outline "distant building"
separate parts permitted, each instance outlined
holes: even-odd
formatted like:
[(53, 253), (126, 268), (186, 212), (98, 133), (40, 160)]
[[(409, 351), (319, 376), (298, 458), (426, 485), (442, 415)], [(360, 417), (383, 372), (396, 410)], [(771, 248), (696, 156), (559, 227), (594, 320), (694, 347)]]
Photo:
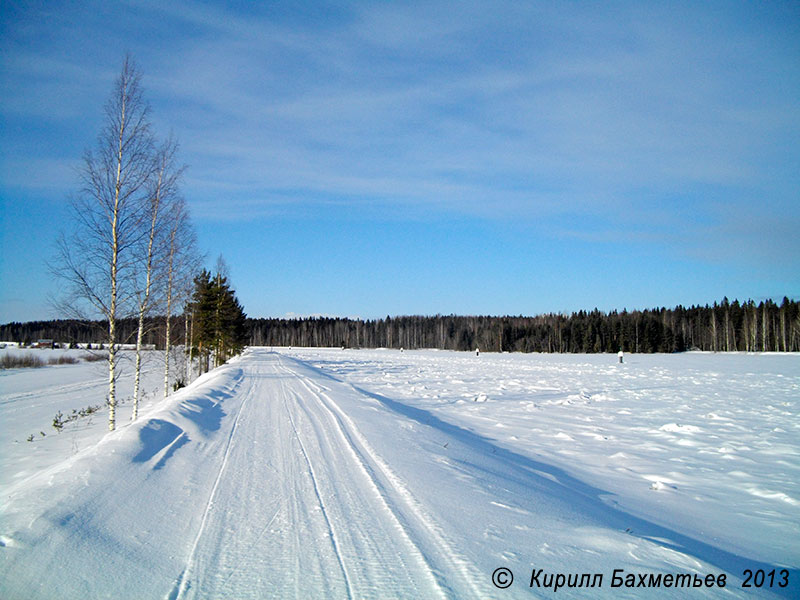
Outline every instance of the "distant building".
[(51, 339), (40, 339), (31, 346), (33, 348), (50, 348), (50, 349), (54, 348), (54, 341)]

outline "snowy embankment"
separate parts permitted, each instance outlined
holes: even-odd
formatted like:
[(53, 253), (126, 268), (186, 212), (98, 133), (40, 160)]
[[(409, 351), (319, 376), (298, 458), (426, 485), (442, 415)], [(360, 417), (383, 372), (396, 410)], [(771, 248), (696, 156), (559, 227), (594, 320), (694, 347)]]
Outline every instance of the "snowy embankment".
[[(800, 442), (800, 356), (636, 356), (619, 366), (611, 356), (471, 355), (465, 353), (254, 349), (165, 400), (153, 401), (142, 419), (108, 434), (91, 425), (95, 441), (72, 451), (54, 433), (34, 442), (21, 441), (28, 429), (41, 427), (19, 415), (35, 415), (44, 390), (26, 395), (24, 388), (37, 382), (21, 372), (3, 374), (1, 395), (4, 443), (20, 448), (54, 446), (37, 467), (33, 458), (2, 482), (0, 501), (0, 595), (7, 598), (90, 597), (139, 598), (230, 597), (363, 598), (523, 598), (554, 593), (546, 578), (555, 574), (602, 574), (602, 583), (593, 589), (560, 588), (557, 595), (571, 597), (659, 594), (676, 597), (772, 595), (765, 589), (741, 588), (744, 570), (788, 569), (789, 587), (771, 589), (785, 598), (797, 595), (800, 558)], [(644, 590), (611, 587), (614, 569), (651, 577), (666, 573), (727, 574), (727, 587)], [(495, 589), (491, 575), (503, 566), (516, 576), (509, 589)], [(19, 434), (7, 432), (7, 414), (15, 418)], [(531, 590), (531, 574), (542, 569)]]

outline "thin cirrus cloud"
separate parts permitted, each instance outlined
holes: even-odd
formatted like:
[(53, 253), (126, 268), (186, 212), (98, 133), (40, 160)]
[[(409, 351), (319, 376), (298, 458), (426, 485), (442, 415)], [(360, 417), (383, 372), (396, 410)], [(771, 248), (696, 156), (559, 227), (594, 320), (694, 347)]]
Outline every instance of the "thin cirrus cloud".
[(800, 228), (800, 68), (800, 11), (796, 3), (591, 3), (495, 2), (346, 2), (224, 3), (212, 2), (128, 2), (3, 6), (0, 114), (3, 124), (0, 172), (5, 189), (41, 194), (66, 196), (76, 181), (69, 174), (100, 128), (102, 106), (126, 50), (140, 63), (157, 130), (177, 134), (187, 164), (184, 192), (199, 223), (238, 223), (319, 214), (325, 218), (404, 222), (469, 220), (522, 230), (564, 246), (645, 248), (660, 260), (765, 265), (796, 286), (788, 265), (800, 263), (796, 230)]
[[(541, 191), (563, 190), (563, 203), (587, 209), (582, 192), (630, 194), (641, 186), (671, 189), (687, 184), (728, 185), (757, 183), (763, 150), (788, 127), (797, 129), (796, 107), (764, 100), (748, 86), (749, 73), (742, 75), (742, 90), (728, 81), (726, 67), (720, 73), (714, 40), (696, 39), (663, 41), (663, 23), (646, 23), (635, 28), (628, 48), (610, 44), (596, 48), (562, 42), (563, 51), (530, 56), (526, 49), (511, 51), (509, 65), (461, 53), (469, 44), (458, 38), (474, 32), (449, 23), (443, 31), (412, 14), (399, 19), (394, 7), (392, 18), (368, 13), (342, 28), (305, 35), (255, 21), (244, 26), (222, 19), (192, 19), (219, 35), (212, 43), (174, 59), (183, 65), (171, 85), (185, 94), (180, 110), (197, 113), (196, 124), (185, 123), (188, 137), (209, 160), (219, 159), (230, 180), (265, 181), (264, 192), (300, 182), (309, 189), (374, 195), (377, 201), (395, 202), (426, 197), (430, 204), (473, 211), (477, 202), (505, 214), (503, 198), (508, 189), (530, 193), (532, 209)], [(274, 50), (295, 53), (296, 69), (289, 73), (272, 59)], [(436, 47), (431, 66), (420, 57), (421, 48)], [(459, 41), (449, 50), (441, 40), (451, 37)], [(407, 51), (404, 44), (412, 37), (420, 43)], [(238, 48), (250, 43), (256, 46), (243, 55)], [(510, 202), (514, 211), (522, 208), (520, 202)], [(460, 186), (452, 181), (464, 173)]]

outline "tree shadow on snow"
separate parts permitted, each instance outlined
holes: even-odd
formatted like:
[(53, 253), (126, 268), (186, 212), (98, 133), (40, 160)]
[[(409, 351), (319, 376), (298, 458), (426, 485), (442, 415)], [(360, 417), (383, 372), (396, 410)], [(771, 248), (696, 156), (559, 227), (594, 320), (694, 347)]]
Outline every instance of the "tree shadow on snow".
[(193, 398), (184, 402), (180, 406), (180, 414), (185, 417), (207, 432), (217, 431), (221, 426), (221, 422), (226, 413), (221, 408), (221, 403), (224, 399), (228, 398), (233, 394), (226, 392), (222, 392), (216, 399), (216, 401), (203, 397)]
[(153, 470), (160, 470), (169, 458), (173, 455), (176, 450), (190, 440), (183, 429), (168, 421), (153, 419), (142, 428), (139, 433), (142, 448), (138, 454), (132, 458), (132, 462), (137, 463), (148, 462), (158, 456), (158, 460), (153, 466)]
[[(142, 446), (139, 452), (133, 457), (132, 462), (142, 463), (157, 459), (152, 468), (159, 471), (178, 449), (190, 441), (188, 433), (176, 424), (162, 419), (152, 419), (139, 431), (139, 438)], [(228, 389), (214, 392), (213, 396), (199, 396), (191, 397), (181, 403), (178, 408), (180, 415), (194, 423), (204, 434), (220, 430), (222, 420), (225, 415), (221, 405), (224, 400), (233, 396), (236, 385)]]

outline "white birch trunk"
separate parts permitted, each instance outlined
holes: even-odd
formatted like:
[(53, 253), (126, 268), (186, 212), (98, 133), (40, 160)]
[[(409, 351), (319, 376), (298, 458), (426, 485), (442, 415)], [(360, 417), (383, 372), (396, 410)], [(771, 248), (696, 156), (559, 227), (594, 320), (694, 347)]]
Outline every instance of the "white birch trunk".
[(184, 367), (185, 373), (185, 380), (187, 386), (190, 383), (191, 373), (191, 344), (189, 336), (189, 314), (187, 309), (184, 313), (185, 321), (184, 329), (185, 359), (185, 363)]
[(173, 273), (175, 234), (176, 236), (177, 226), (170, 231), (170, 241), (166, 296), (166, 311), (165, 334), (165, 348), (164, 371), (164, 397), (166, 398), (169, 394), (169, 373), (171, 333), (171, 313), (173, 277)]
[[(165, 365), (164, 374), (164, 397), (166, 398), (169, 394), (170, 346), (170, 319), (169, 308), (167, 310), (165, 329), (165, 352), (164, 367)], [(169, 307), (169, 299), (166, 304)]]
[(154, 241), (157, 229), (162, 178), (164, 173), (163, 166), (159, 173), (154, 196), (151, 200), (151, 218), (146, 261), (146, 275), (145, 288), (139, 306), (139, 315), (136, 347), (134, 391), (132, 420), (137, 420), (138, 414), (140, 395), (141, 353), (145, 316), (149, 309), (153, 270)]
[(138, 417), (140, 387), (141, 361), (141, 348), (143, 336), (144, 320), (144, 310), (140, 310), (136, 345), (134, 391), (134, 398), (132, 415), (131, 419), (135, 421)]
[(111, 226), (112, 250), (110, 265), (110, 299), (108, 316), (109, 326), (108, 354), (109, 374), (109, 392), (108, 396), (109, 414), (109, 431), (115, 430), (116, 420), (116, 323), (117, 293), (117, 274), (119, 247), (119, 233), (118, 229), (119, 219), (122, 162), (123, 158), (123, 146), (125, 115), (125, 104), (123, 96), (117, 156), (115, 191)]

